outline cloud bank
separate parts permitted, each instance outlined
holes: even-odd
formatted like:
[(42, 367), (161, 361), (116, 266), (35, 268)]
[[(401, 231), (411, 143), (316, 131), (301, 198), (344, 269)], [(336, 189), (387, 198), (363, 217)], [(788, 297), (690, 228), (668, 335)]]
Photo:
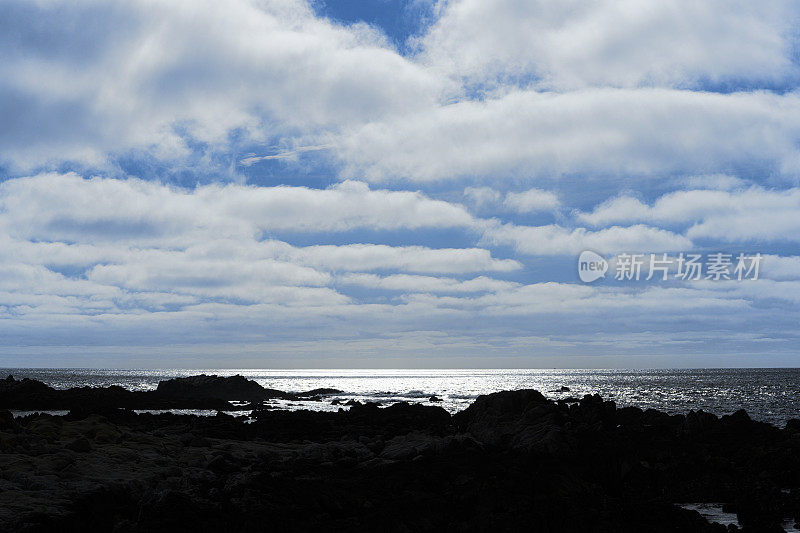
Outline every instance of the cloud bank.
[[(572, 0), (454, 0), (436, 3), (402, 47), (387, 37), (398, 28), (330, 20), (306, 0), (62, 2), (7, 1), (0, 22), (0, 358), (9, 366), (70, 364), (81, 350), (106, 366), (168, 365), (171, 357), (200, 354), (196, 365), (266, 365), (285, 357), (318, 362), (328, 348), (337, 354), (331, 363), (368, 365), (389, 352), (396, 361), (417, 361), (429, 354), (454, 365), (526, 365), (579, 355), (696, 357), (710, 365), (722, 352), (783, 360), (796, 355), (800, 217), (800, 102), (796, 29), (800, 10), (795, 2)], [(577, 255), (585, 249), (600, 253), (761, 252), (764, 256), (762, 279), (749, 282), (580, 283), (575, 272)]]

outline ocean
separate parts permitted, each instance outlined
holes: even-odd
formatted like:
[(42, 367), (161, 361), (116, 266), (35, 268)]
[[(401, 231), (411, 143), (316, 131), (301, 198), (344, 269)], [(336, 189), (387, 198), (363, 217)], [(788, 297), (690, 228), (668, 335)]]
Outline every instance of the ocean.
[[(540, 369), (497, 370), (453, 369), (347, 369), (268, 370), (264, 369), (144, 369), (130, 370), (108, 369), (7, 368), (0, 370), (3, 376), (11, 374), (18, 378), (34, 378), (57, 388), (119, 385), (132, 390), (153, 390), (161, 380), (204, 373), (226, 376), (240, 374), (266, 387), (293, 392), (303, 391), (322, 387), (339, 389), (343, 392), (319, 402), (312, 401), (302, 402), (275, 401), (275, 406), (287, 409), (335, 410), (339, 407), (330, 403), (333, 398), (389, 403), (399, 401), (429, 403), (433, 395), (442, 400), (437, 404), (452, 412), (464, 409), (480, 395), (503, 390), (533, 388), (554, 399), (598, 393), (605, 399), (613, 400), (620, 406), (634, 406), (678, 413), (702, 409), (722, 416), (743, 408), (755, 419), (783, 426), (789, 418), (800, 418), (800, 369), (666, 369), (644, 370), (574, 369), (562, 370)], [(560, 392), (561, 387), (568, 387), (570, 391)]]

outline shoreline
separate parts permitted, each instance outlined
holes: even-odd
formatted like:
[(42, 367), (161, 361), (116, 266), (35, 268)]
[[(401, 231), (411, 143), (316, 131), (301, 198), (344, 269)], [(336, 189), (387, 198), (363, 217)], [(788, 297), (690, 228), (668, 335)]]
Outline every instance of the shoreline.
[[(438, 405), (453, 413), (463, 410), (480, 395), (498, 391), (530, 388), (542, 391), (546, 397), (557, 400), (571, 396), (579, 398), (586, 394), (599, 394), (621, 406), (652, 408), (670, 413), (683, 413), (698, 409), (722, 415), (744, 408), (753, 419), (772, 423), (781, 427), (791, 418), (800, 418), (800, 404), (792, 400), (800, 386), (800, 370), (763, 369), (756, 371), (708, 369), (698, 370), (627, 372), (597, 371), (469, 371), (447, 372), (425, 370), (376, 372), (365, 375), (360, 371), (322, 370), (310, 372), (296, 371), (242, 370), (244, 377), (266, 387), (282, 391), (302, 391), (322, 387), (343, 389), (341, 395), (324, 397), (319, 401), (271, 399), (272, 407), (293, 410), (337, 410), (332, 400), (389, 403), (400, 401)], [(163, 373), (159, 370), (66, 372), (62, 370), (38, 371), (34, 369), (18, 369), (12, 373), (18, 378), (26, 377), (40, 381), (60, 390), (78, 387), (106, 388), (114, 384), (135, 392), (154, 391), (161, 381), (195, 375), (186, 369)], [(54, 401), (50, 405), (18, 406), (18, 410), (63, 409), (65, 404)], [(134, 405), (143, 408), (173, 407), (169, 405)], [(433, 394), (444, 401), (440, 403), (427, 402)], [(221, 376), (232, 377), (236, 372), (219, 371)], [(569, 386), (572, 392), (560, 393), (561, 386)], [(1, 382), (6, 374), (0, 374)]]
[[(356, 402), (337, 412), (255, 409), (252, 417), (142, 414), (107, 403), (108, 398), (141, 398), (86, 390), (69, 394), (76, 403), (66, 417), (35, 414), (14, 418), (9, 411), (0, 411), (0, 531), (88, 530), (129, 531), (260, 531), (363, 530), (400, 531), (470, 531), (530, 529), (541, 531), (734, 531), (678, 504), (719, 503), (728, 515), (735, 514), (742, 531), (783, 531), (782, 524), (800, 518), (800, 421), (790, 421), (783, 429), (753, 420), (743, 411), (720, 417), (700, 410), (678, 415), (617, 405), (592, 394), (572, 402), (554, 401), (533, 390), (504, 391), (480, 397), (465, 410), (453, 415), (437, 406), (401, 403), (385, 406)], [(165, 385), (157, 400), (181, 403), (224, 401), (220, 394), (250, 395), (252, 400), (271, 392), (248, 380), (205, 377)], [(1, 380), (0, 407), (8, 407), (9, 388), (45, 391), (39, 384)]]

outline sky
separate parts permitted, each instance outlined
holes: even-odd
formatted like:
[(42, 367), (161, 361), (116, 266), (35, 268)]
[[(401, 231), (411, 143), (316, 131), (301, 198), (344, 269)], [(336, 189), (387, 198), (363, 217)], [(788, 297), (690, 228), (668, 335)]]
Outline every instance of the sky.
[[(792, 0), (381, 0), (232, 0), (0, 1), (0, 367), (436, 367), (451, 368), (800, 366), (800, 4)], [(676, 260), (694, 253), (706, 261), (715, 253), (731, 254), (730, 279), (683, 279)], [(608, 262), (606, 275), (589, 283), (579, 279), (578, 256), (589, 249)], [(623, 253), (644, 258), (643, 277), (618, 279)], [(741, 280), (732, 272), (738, 257), (756, 257), (760, 271)], [(673, 267), (648, 279), (650, 258), (665, 257)]]

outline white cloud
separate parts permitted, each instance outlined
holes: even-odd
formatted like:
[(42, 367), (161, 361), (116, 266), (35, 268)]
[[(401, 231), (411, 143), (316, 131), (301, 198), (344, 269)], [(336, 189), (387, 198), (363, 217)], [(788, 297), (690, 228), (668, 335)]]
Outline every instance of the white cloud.
[(169, 160), (188, 154), (184, 138), (225, 145), (229, 131), (236, 129), (258, 141), (282, 133), (284, 143), (301, 130), (305, 135), (321, 128), (337, 128), (401, 110), (408, 111), (433, 105), (444, 86), (440, 79), (394, 52), (383, 35), (363, 23), (345, 27), (317, 17), (305, 0), (235, 0), (223, 3), (206, 0), (186, 0), (162, 3), (134, 0), (109, 4), (101, 2), (6, 2), (0, 36), (4, 57), (0, 70), (0, 97), (4, 119), (0, 129), (0, 157), (24, 167), (36, 167), (49, 160), (69, 160), (102, 164), (109, 153), (140, 149)]
[(702, 238), (733, 242), (764, 239), (773, 240), (796, 241), (800, 232), (800, 189), (774, 190), (753, 187), (745, 190), (730, 191), (700, 190), (677, 191), (660, 197), (650, 206), (635, 198), (625, 196), (612, 199), (598, 206), (590, 213), (583, 213), (578, 216), (579, 220), (597, 226), (619, 223), (645, 222), (689, 227), (686, 236), (693, 239)]
[[(100, 165), (132, 152), (181, 165), (228, 166), (192, 151), (217, 154), (224, 161), (249, 163), (264, 157), (289, 161), (304, 151), (321, 148), (344, 166), (343, 176), (373, 179), (435, 180), (470, 175), (534, 177), (570, 173), (611, 174), (712, 173), (755, 162), (790, 174), (799, 167), (800, 109), (796, 92), (719, 94), (685, 90), (685, 79), (780, 81), (793, 69), (787, 33), (795, 8), (783, 0), (754, 5), (716, 1), (700, 4), (686, 0), (634, 2), (522, 2), (507, 0), (484, 5), (474, 0), (447, 3), (425, 42), (426, 55), (410, 59), (399, 55), (380, 32), (363, 24), (344, 26), (317, 17), (304, 0), (236, 0), (222, 5), (208, 0), (155, 3), (133, 0), (121, 3), (10, 2), (2, 44), (9, 51), (0, 67), (0, 97), (4, 119), (0, 129), (0, 158), (22, 167), (48, 167), (70, 160)], [(505, 81), (522, 71), (586, 89), (568, 92), (510, 89), (511, 84), (479, 101), (463, 100), (458, 83), (449, 79), (447, 72), (491, 74), (494, 64)], [(250, 153), (255, 143), (277, 144), (279, 154), (238, 157), (231, 148), (231, 138), (244, 139)], [(670, 88), (645, 90), (650, 81), (665, 81)], [(81, 36), (64, 30), (65, 25), (82, 28)], [(594, 85), (623, 86), (627, 90), (601, 89)]]
[(498, 203), (503, 198), (500, 192), (493, 189), (490, 187), (482, 186), (480, 187), (468, 187), (464, 189), (464, 195), (467, 201), (476, 207), (480, 208), (493, 206), (493, 205)]
[(510, 245), (520, 253), (532, 255), (576, 255), (585, 250), (591, 250), (604, 254), (624, 252), (633, 252), (650, 253), (691, 249), (692, 244), (689, 239), (666, 230), (640, 225), (625, 227), (615, 226), (597, 231), (580, 228), (570, 229), (557, 225), (535, 226), (519, 226), (512, 224), (488, 226), (484, 234), (484, 240), (495, 245)]
[(362, 228), (377, 230), (464, 227), (473, 225), (474, 219), (463, 207), (427, 197), (419, 192), (372, 190), (364, 183), (347, 181), (325, 189), (312, 189), (304, 187), (256, 187), (231, 184), (198, 186), (192, 191), (136, 179), (123, 180), (100, 178), (84, 179), (74, 174), (44, 174), (32, 177), (13, 179), (0, 183), (0, 207), (5, 211), (3, 219), (10, 236), (47, 241), (67, 240), (75, 242), (92, 241), (165, 241), (176, 239), (185, 244), (187, 238), (249, 236), (259, 231), (338, 232)]
[(382, 277), (372, 274), (349, 274), (336, 279), (338, 283), (346, 285), (355, 285), (368, 288), (407, 292), (412, 293), (422, 292), (427, 293), (463, 293), (494, 292), (511, 288), (518, 286), (518, 283), (493, 279), (483, 276), (467, 280), (459, 280), (451, 278), (402, 274), (396, 274)]
[(467, 203), (478, 209), (499, 209), (519, 213), (530, 213), (555, 210), (561, 205), (558, 195), (551, 191), (534, 188), (519, 192), (508, 192), (504, 195), (498, 190), (485, 186), (478, 187), (468, 187), (464, 189), (464, 196)]
[[(725, 298), (738, 298), (744, 301), (752, 301), (769, 302), (774, 305), (775, 301), (787, 302), (794, 305), (800, 303), (800, 280), (795, 279), (789, 280), (760, 279), (741, 281), (733, 280), (721, 282), (709, 281), (702, 281), (698, 283), (699, 288), (714, 289), (716, 293)], [(710, 284), (717, 284), (716, 287)]]
[(343, 303), (347, 300), (329, 289), (310, 290), (305, 287), (323, 287), (331, 283), (331, 275), (306, 267), (273, 260), (245, 261), (237, 257), (227, 259), (201, 260), (188, 253), (165, 252), (148, 254), (140, 261), (130, 261), (123, 264), (104, 264), (95, 266), (86, 273), (87, 280), (103, 285), (123, 288), (127, 290), (190, 294), (210, 298), (231, 298), (258, 303), (271, 302), (291, 305), (308, 294), (313, 295), (318, 305), (335, 302)]
[(760, 276), (766, 278), (776, 280), (800, 280), (800, 256), (781, 256), (770, 254), (762, 254), (763, 258), (760, 267)]
[(479, 248), (447, 249), (434, 249), (418, 246), (395, 246), (368, 244), (334, 245), (319, 245), (293, 249), (288, 253), (297, 261), (303, 264), (322, 267), (337, 271), (357, 271), (396, 270), (421, 273), (450, 273), (454, 274), (487, 271), (507, 272), (520, 269), (522, 265), (517, 260), (493, 258), (488, 250)]
[[(461, 274), (520, 270), (518, 261), (493, 258), (488, 250), (477, 248), (434, 249), (421, 246), (395, 246), (358, 243), (299, 247), (274, 239), (263, 239), (262, 232), (346, 232), (359, 229), (408, 229), (472, 227), (475, 221), (463, 208), (410, 191), (373, 191), (363, 183), (345, 182), (324, 190), (296, 187), (198, 186), (193, 191), (135, 179), (82, 178), (75, 174), (46, 174), (8, 180), (0, 184), (0, 291), (5, 291), (0, 300), (4, 311), (15, 316), (87, 314), (133, 315), (170, 310), (191, 313), (211, 303), (311, 308), (349, 306), (355, 302), (335, 290), (333, 273), (381, 271)], [(504, 283), (480, 277), (470, 282), (438, 281), (456, 291), (489, 289)], [(414, 278), (389, 278), (388, 283)]]
[(534, 188), (529, 190), (517, 193), (507, 193), (503, 204), (508, 208), (519, 213), (527, 213), (541, 211), (550, 211), (559, 207), (560, 203), (558, 196), (552, 192)]
[[(613, 288), (550, 282), (524, 285), (467, 298), (446, 295), (414, 294), (406, 297), (410, 303), (421, 306), (444, 308), (473, 313), (483, 317), (534, 317), (550, 326), (546, 330), (552, 332), (558, 330), (570, 335), (574, 333), (576, 327), (582, 327), (581, 343), (589, 340), (588, 331), (605, 332), (622, 324), (623, 331), (635, 323), (640, 327), (662, 329), (665, 322), (669, 322), (679, 317), (686, 318), (691, 313), (692, 318), (703, 324), (710, 322), (714, 312), (740, 312), (745, 317), (750, 311), (750, 300), (738, 292), (725, 290), (721, 287), (699, 288), (679, 288), (647, 287), (640, 290)], [(563, 320), (565, 316), (572, 327), (559, 328), (553, 323)]]
[(627, 87), (642, 85), (684, 86), (729, 80), (774, 83), (790, 79), (798, 72), (792, 61), (792, 45), (798, 13), (797, 5), (789, 0), (769, 0), (757, 3), (720, 0), (697, 2), (690, 0), (502, 0), (491, 2), (476, 0), (454, 0), (444, 4), (441, 16), (420, 41), (423, 62), (454, 77), (464, 77), (472, 83), (513, 80), (561, 88), (575, 88), (600, 85)]
[(768, 165), (790, 174), (799, 168), (800, 156), (797, 146), (800, 139), (800, 95), (792, 92), (782, 95), (758, 92), (724, 94), (663, 89), (593, 89), (563, 93), (544, 93), (531, 90), (514, 91), (492, 100), (459, 102), (395, 119), (373, 122), (341, 138), (336, 154), (346, 166), (348, 176), (361, 174), (369, 180), (384, 180), (399, 177), (421, 181), (488, 175), (498, 178), (530, 179), (576, 173), (594, 175), (637, 175), (661, 178), (666, 173), (715, 173), (733, 166)]
[[(435, 351), (490, 357), (545, 350), (629, 352), (659, 347), (670, 353), (689, 344), (696, 351), (796, 345), (798, 261), (764, 245), (763, 283), (615, 286), (556, 283), (580, 251), (652, 253), (746, 240), (796, 241), (800, 230), (799, 190), (763, 189), (752, 183), (794, 184), (800, 165), (800, 95), (795, 62), (797, 6), (784, 0), (761, 3), (675, 0), (455, 1), (439, 3), (440, 19), (420, 41), (420, 55), (403, 58), (378, 29), (362, 24), (344, 25), (319, 18), (305, 0), (65, 2), (7, 1), (0, 22), (0, 168), (0, 336), (5, 354), (14, 346), (66, 345), (111, 347), (107, 353), (131, 353), (136, 345), (170, 346), (192, 365), (195, 352), (221, 354), (234, 345), (258, 364), (273, 351), (284, 357), (326, 353), (333, 347), (377, 355)], [(80, 168), (86, 165), (104, 176), (134, 172), (157, 179), (180, 175), (185, 189), (145, 180), (54, 174), (18, 178), (26, 169)], [(463, 193), (465, 204), (500, 216), (488, 221), (423, 191), (407, 190), (409, 181), (445, 199)], [(291, 179), (297, 186), (224, 185), (243, 166), (246, 174), (274, 182)], [(519, 214), (554, 211), (558, 224), (522, 227)], [(587, 213), (570, 212), (572, 201), (580, 205), (625, 192)], [(337, 173), (347, 180), (322, 190), (301, 185), (329, 180)], [(510, 259), (492, 255), (491, 246), (510, 247)], [(286, 176), (260, 174), (261, 168), (286, 169)], [(652, 203), (640, 199), (671, 190)], [(390, 182), (373, 190), (364, 181)]]
[(724, 174), (713, 174), (709, 175), (691, 176), (676, 180), (683, 188), (692, 189), (708, 189), (727, 190), (742, 189), (747, 187), (747, 181), (737, 177)]

